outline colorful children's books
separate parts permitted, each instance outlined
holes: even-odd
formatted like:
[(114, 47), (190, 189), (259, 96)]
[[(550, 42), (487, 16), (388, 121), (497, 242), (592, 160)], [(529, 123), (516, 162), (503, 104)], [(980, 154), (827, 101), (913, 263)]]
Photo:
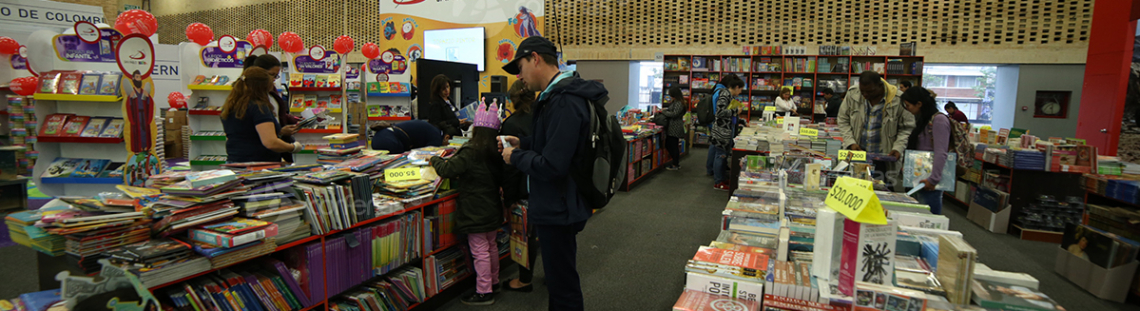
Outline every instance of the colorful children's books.
[(304, 74), (302, 79), (302, 87), (315, 87), (316, 79), (316, 75), (312, 74)]
[(305, 95), (301, 94), (292, 94), (290, 98), (290, 112), (299, 112), (304, 110)]
[(53, 114), (46, 117), (40, 132), (40, 136), (57, 136), (61, 134), (63, 128), (66, 123), (67, 119), (74, 115), (70, 114)]
[(103, 74), (93, 73), (88, 73), (83, 75), (80, 87), (79, 95), (94, 95), (98, 94), (99, 89)]
[(119, 95), (119, 85), (122, 74), (118, 73), (111, 73), (109, 74), (105, 74), (102, 79), (101, 86), (99, 91), (99, 95)]
[(329, 98), (328, 104), (328, 108), (334, 112), (339, 111), (342, 109), (343, 102), (342, 99), (342, 95), (338, 94), (332, 94)]
[[(904, 177), (903, 184), (907, 187), (914, 187), (918, 182), (926, 179), (931, 176), (934, 163), (934, 153), (930, 151), (910, 150), (905, 150), (904, 155), (904, 162), (903, 173)], [(947, 157), (941, 173), (941, 180), (935, 187), (936, 190), (949, 191), (954, 191), (955, 184), (956, 162), (956, 153), (947, 153)]]
[(303, 74), (299, 73), (291, 73), (289, 77), (289, 86), (292, 87), (301, 87), (302, 85), (303, 78)]
[(84, 137), (97, 137), (102, 131), (105, 126), (112, 118), (102, 117), (95, 117), (91, 118), (86, 127), (79, 136)]
[(225, 85), (229, 85), (230, 79), (228, 76), (222, 75), (217, 77), (217, 80), (212, 84), (218, 86)]
[(71, 94), (75, 95), (79, 94), (79, 88), (81, 81), (83, 77), (83, 72), (66, 72), (61, 74), (59, 82), (58, 90), (57, 94)]
[(219, 82), (220, 77), (219, 75), (215, 75), (211, 77), (202, 85), (217, 85), (218, 80)]
[(82, 159), (82, 161), (76, 168), (70, 177), (95, 177), (99, 175), (110, 162), (110, 160), (104, 159)]
[(311, 108), (315, 108), (317, 105), (317, 96), (314, 94), (307, 94), (309, 95), (305, 95), (305, 99), (303, 109)]
[(327, 85), (328, 75), (316, 75), (315, 82), (315, 87), (322, 88), (329, 86)]
[(328, 75), (327, 82), (327, 87), (332, 88), (337, 88), (341, 87), (341, 79), (340, 75), (332, 74), (334, 75)]
[(366, 92), (369, 93), (380, 93), (380, 83), (378, 82), (367, 82), (365, 86), (366, 88)]
[(103, 178), (107, 178), (112, 177), (112, 172), (117, 171), (119, 172), (119, 175), (113, 177), (121, 177), (121, 168), (124, 163), (120, 162), (111, 162), (95, 177)]
[(318, 97), (316, 107), (320, 109), (328, 109), (329, 99), (329, 97)]
[(68, 119), (63, 132), (60, 136), (79, 136), (87, 124), (91, 117), (85, 116), (73, 116)]
[(56, 158), (45, 170), (41, 177), (47, 178), (56, 177), (69, 177), (81, 163), (82, 159), (62, 158)]
[(201, 85), (208, 80), (205, 79), (207, 79), (205, 75), (197, 75), (193, 81), (192, 80), (191, 85)]
[(114, 118), (109, 121), (98, 136), (104, 138), (114, 138), (121, 137), (123, 129), (125, 123), (124, 119), (120, 118)]
[(56, 93), (57, 88), (62, 72), (48, 72), (41, 76), (39, 93)]

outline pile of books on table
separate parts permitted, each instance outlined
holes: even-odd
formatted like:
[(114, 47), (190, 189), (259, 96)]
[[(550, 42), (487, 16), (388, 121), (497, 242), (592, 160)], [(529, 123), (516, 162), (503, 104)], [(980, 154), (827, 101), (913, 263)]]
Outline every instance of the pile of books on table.
[(176, 239), (162, 238), (125, 246), (107, 252), (110, 261), (115, 264), (126, 265), (128, 270), (135, 274), (144, 286), (151, 287), (174, 281), (210, 269), (210, 261), (206, 258), (195, 254), (187, 243)]
[(323, 164), (337, 164), (357, 157), (361, 150), (365, 149), (366, 140), (360, 139), (359, 134), (332, 134), (322, 138), (327, 140), (329, 144), (329, 148), (322, 148), (317, 150), (318, 159), (317, 162)]
[(9, 214), (5, 217), (5, 223), (9, 231), (9, 235), (13, 242), (28, 247), (45, 254), (53, 256), (60, 256), (64, 254), (64, 247), (66, 239), (62, 236), (47, 233), (43, 228), (34, 225), (44, 216), (71, 210), (67, 205), (57, 205), (55, 206), (46, 206), (42, 207), (38, 210), (26, 211), (22, 211)]

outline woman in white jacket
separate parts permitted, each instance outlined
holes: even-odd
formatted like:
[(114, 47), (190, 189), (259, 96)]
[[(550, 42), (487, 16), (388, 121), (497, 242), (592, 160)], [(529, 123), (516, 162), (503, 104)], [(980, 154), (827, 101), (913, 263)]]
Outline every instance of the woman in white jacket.
[(785, 116), (789, 115), (793, 116), (797, 115), (797, 108), (795, 104), (791, 99), (791, 95), (792, 91), (790, 88), (782, 88), (779, 96), (775, 100), (776, 112), (778, 116)]

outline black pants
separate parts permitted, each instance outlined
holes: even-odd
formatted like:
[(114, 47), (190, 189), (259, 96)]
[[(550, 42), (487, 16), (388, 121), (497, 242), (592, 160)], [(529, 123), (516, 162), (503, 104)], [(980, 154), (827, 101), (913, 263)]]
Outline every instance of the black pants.
[(530, 268), (519, 267), (519, 281), (528, 284), (532, 283), (534, 270), (532, 269), (535, 267), (538, 254), (541, 250), (538, 240), (537, 235), (532, 228), (528, 238), (528, 260)]
[(543, 247), (541, 248), (547, 287), (549, 292), (548, 311), (569, 310), (584, 310), (584, 304), (579, 275), (576, 269), (576, 235), (584, 228), (586, 220), (569, 225), (536, 225), (537, 236), (543, 242)]
[(672, 166), (679, 166), (680, 160), (679, 143), (679, 139), (680, 138), (666, 135), (665, 146), (666, 149), (672, 159)]

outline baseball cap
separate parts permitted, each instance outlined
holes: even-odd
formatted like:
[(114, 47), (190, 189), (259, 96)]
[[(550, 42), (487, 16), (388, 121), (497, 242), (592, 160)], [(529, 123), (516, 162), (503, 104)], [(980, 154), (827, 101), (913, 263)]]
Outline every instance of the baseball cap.
[(518, 75), (520, 71), (518, 64), (519, 60), (529, 55), (533, 52), (555, 56), (557, 56), (557, 51), (553, 43), (545, 38), (540, 36), (531, 36), (522, 41), (516, 50), (515, 56), (513, 60), (502, 67), (507, 73), (514, 75)]

